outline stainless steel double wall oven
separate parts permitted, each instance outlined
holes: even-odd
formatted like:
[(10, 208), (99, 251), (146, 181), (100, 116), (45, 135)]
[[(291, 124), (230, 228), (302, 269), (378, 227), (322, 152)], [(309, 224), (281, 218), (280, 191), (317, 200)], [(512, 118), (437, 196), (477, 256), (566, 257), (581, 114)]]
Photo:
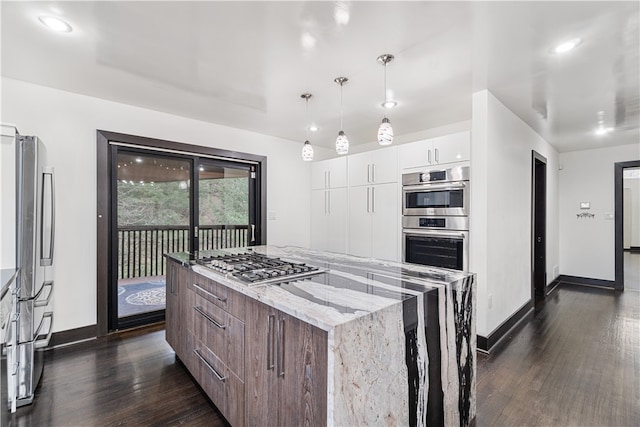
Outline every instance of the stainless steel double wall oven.
[(431, 266), (463, 270), (468, 270), (469, 236), (469, 166), (452, 166), (444, 168), (429, 168), (418, 172), (406, 173), (402, 176), (403, 217), (402, 221), (403, 231), (403, 261)]

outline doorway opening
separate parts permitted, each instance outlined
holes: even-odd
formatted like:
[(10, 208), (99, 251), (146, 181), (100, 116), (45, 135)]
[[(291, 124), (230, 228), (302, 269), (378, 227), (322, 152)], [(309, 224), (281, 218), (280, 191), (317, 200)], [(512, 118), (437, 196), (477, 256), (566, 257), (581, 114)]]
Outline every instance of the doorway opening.
[(164, 320), (166, 288), (165, 271), (165, 254), (175, 252), (188, 252), (194, 254), (203, 250), (239, 247), (261, 244), (265, 240), (264, 207), (263, 198), (266, 161), (263, 157), (165, 141), (98, 131), (98, 333), (101, 337), (109, 332), (139, 326)]
[(637, 213), (640, 209), (640, 160), (635, 161), (619, 162), (614, 165), (615, 224), (615, 289), (622, 291), (626, 289), (635, 290), (640, 290), (640, 221)]
[(546, 295), (547, 286), (546, 279), (546, 174), (547, 158), (532, 150), (532, 249), (532, 272), (531, 297), (535, 307), (544, 302)]

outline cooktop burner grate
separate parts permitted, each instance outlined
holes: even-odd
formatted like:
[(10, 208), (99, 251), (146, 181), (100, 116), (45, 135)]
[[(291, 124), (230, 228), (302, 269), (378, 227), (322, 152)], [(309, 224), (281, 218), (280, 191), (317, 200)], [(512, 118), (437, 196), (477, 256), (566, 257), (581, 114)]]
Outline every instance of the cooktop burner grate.
[(241, 282), (254, 285), (259, 284), (276, 283), (280, 283), (302, 278), (325, 272), (326, 271), (317, 267), (301, 263), (294, 262), (250, 252), (250, 253), (229, 254), (206, 256), (199, 258), (197, 263), (205, 266), (217, 272), (233, 277)]

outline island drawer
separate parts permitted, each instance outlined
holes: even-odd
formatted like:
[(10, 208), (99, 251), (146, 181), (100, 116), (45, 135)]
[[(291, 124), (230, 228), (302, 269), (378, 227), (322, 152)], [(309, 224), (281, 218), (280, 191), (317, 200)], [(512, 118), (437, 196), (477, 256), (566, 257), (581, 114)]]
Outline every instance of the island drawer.
[(244, 379), (244, 323), (196, 292), (189, 291), (189, 303), (187, 308), (190, 312), (190, 323), (194, 336), (224, 363), (242, 380)]
[(188, 366), (191, 373), (210, 399), (231, 425), (236, 426), (245, 426), (245, 403), (244, 384), (223, 362), (192, 334), (188, 333), (188, 339), (193, 343)]
[(217, 306), (222, 308), (239, 319), (244, 321), (245, 313), (244, 295), (197, 273), (194, 272), (191, 280), (189, 284), (192, 289), (199, 295), (208, 300)]

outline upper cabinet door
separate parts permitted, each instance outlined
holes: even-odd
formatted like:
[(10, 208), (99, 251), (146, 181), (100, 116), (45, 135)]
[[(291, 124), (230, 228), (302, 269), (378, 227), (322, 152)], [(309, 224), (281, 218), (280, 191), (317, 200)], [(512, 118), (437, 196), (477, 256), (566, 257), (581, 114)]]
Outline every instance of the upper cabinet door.
[(377, 184), (394, 182), (398, 182), (397, 148), (396, 146), (394, 146), (376, 150), (370, 152), (371, 158), (371, 184)]
[(461, 162), (465, 162), (470, 160), (470, 132), (467, 131), (459, 133), (415, 142), (401, 145), (398, 148), (398, 161), (399, 169), (404, 169), (433, 166)]
[(428, 139), (405, 144), (398, 146), (398, 167), (401, 171), (404, 169), (422, 167), (432, 164), (433, 160), (433, 139)]
[(434, 151), (432, 157), (436, 164), (444, 164), (468, 161), (470, 160), (470, 132), (462, 132), (437, 138), (436, 138), (433, 145), (434, 147)]
[(311, 190), (319, 189), (340, 188), (347, 186), (347, 157), (341, 157), (332, 159), (311, 163)]
[(353, 155), (348, 157), (349, 186), (353, 186), (368, 185), (380, 183), (397, 182), (398, 178), (397, 167), (397, 146), (385, 148)]

